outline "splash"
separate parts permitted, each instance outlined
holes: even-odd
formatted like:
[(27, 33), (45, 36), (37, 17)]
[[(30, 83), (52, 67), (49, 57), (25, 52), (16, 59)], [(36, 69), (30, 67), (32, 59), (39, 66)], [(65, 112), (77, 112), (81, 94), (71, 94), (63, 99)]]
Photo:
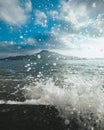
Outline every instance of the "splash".
[[(96, 130), (98, 130), (98, 129), (99, 124), (103, 129), (104, 115), (104, 64), (103, 66), (104, 61), (84, 60), (73, 60), (55, 61), (51, 62), (47, 61), (46, 62), (39, 59), (39, 61), (31, 61), (34, 63), (29, 63), (25, 66), (26, 70), (27, 76), (25, 80), (27, 82), (22, 89), (23, 94), (26, 100), (23, 102), (16, 102), (8, 100), (6, 103), (11, 104), (33, 104), (37, 105), (41, 104), (46, 105), (52, 105), (56, 107), (59, 111), (61, 116), (65, 118), (65, 124), (68, 125), (72, 119), (75, 119), (78, 124), (81, 124), (82, 128), (91, 129), (89, 130), (94, 130), (95, 126), (94, 127), (95, 123), (97, 127)], [(28, 69), (31, 68), (30, 70)], [(85, 129), (80, 129), (83, 130)]]
[[(57, 86), (54, 82), (52, 78), (48, 79), (49, 80), (42, 82), (44, 81), (32, 82), (31, 84), (24, 87), (25, 95), (27, 100), (24, 103), (35, 104), (54, 105), (59, 111), (61, 116), (65, 118), (65, 124), (68, 125), (72, 119), (73, 118), (74, 119), (75, 118), (78, 123), (79, 124), (83, 126), (83, 128), (88, 127), (92, 130), (94, 129), (93, 127), (95, 123), (97, 128), (98, 128), (99, 124), (103, 127), (103, 124), (100, 123), (104, 121), (103, 119), (104, 115), (104, 94), (103, 92), (101, 79), (95, 79), (95, 78), (91, 81), (87, 81), (85, 82), (84, 78), (80, 76), (79, 78), (75, 76), (71, 77), (65, 76), (68, 77), (64, 79), (66, 83), (63, 87)], [(69, 87), (67, 83), (71, 84), (69, 85)]]
[[(101, 81), (98, 80), (100, 79), (93, 79), (93, 81), (85, 82), (81, 76), (79, 77), (81, 78), (76, 77), (72, 77), (65, 79), (66, 85), (60, 87), (60, 86), (55, 85), (55, 84), (52, 79), (48, 79), (48, 81), (36, 82), (31, 83), (31, 84), (24, 87), (25, 94), (26, 100), (27, 98), (26, 102), (28, 102), (31, 100), (33, 103), (38, 104), (47, 104), (56, 106), (64, 110), (67, 115), (70, 110), (71, 112), (76, 111), (80, 113), (86, 112), (87, 111), (91, 111), (91, 112), (96, 114), (99, 115), (99, 116), (104, 114), (104, 95)], [(71, 85), (67, 86), (67, 84), (68, 83)]]

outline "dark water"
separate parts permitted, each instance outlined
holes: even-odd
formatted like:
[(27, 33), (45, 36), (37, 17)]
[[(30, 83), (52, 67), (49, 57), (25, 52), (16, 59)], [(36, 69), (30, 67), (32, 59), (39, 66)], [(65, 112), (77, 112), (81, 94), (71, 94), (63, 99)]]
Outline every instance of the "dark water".
[[(57, 79), (56, 78), (54, 74), (57, 73), (58, 73), (59, 70), (56, 68), (59, 67), (63, 67), (63, 60), (59, 65), (59, 62), (55, 61), (49, 61), (41, 60), (31, 61), (25, 60), (27, 61), (19, 60), (3, 60), (5, 61), (0, 61), (0, 100), (8, 100), (23, 101), (25, 100), (24, 93), (22, 90), (23, 86), (31, 83), (29, 82), (32, 82), (32, 78), (35, 81), (40, 81), (42, 79), (46, 80), (50, 78), (48, 77), (53, 77), (53, 79)], [(60, 75), (59, 78), (61, 77)], [(57, 63), (57, 67), (56, 66)], [(54, 75), (54, 77), (52, 76)]]
[[(26, 100), (24, 95), (24, 91), (21, 89), (26, 85), (28, 85), (33, 82), (44, 82), (49, 80), (50, 78), (55, 85), (61, 88), (69, 88), (78, 86), (78, 83), (80, 86), (84, 85), (84, 87), (88, 87), (92, 85), (92, 86), (96, 85), (94, 86), (100, 85), (98, 86), (103, 88), (104, 86), (104, 61), (102, 60), (59, 60), (61, 61), (54, 60), (56, 61), (49, 60), (45, 60), (39, 59), (34, 61), (24, 60), (8, 60), (0, 61), (0, 100), (11, 100), (22, 101)], [(93, 87), (92, 88), (90, 87), (89, 89), (93, 89)]]
[(30, 61), (26, 60), (16, 60), (0, 61), (0, 102), (10, 103), (35, 104), (47, 104), (56, 106), (59, 110), (61, 110), (62, 115), (66, 116), (71, 117), (70, 115), (74, 113), (77, 113), (78, 118), (80, 114), (84, 116), (83, 120), (88, 121), (85, 120), (89, 120), (91, 113), (94, 113), (94, 116), (93, 116), (96, 121), (99, 119), (95, 117), (99, 117), (100, 121), (104, 119), (104, 65), (104, 60), (51, 60), (47, 60), (37, 59), (39, 60), (34, 60)]

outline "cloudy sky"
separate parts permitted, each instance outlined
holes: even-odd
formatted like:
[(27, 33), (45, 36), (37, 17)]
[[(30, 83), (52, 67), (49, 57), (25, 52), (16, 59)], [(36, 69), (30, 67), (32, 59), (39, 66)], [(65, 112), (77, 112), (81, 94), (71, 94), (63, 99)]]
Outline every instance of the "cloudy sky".
[(40, 50), (45, 49), (49, 49), (49, 50), (58, 52), (66, 55), (70, 55), (82, 57), (93, 58), (97, 57), (98, 58), (104, 58), (104, 0), (0, 0), (0, 57), (4, 57), (9, 56), (18, 55), (33, 54)]

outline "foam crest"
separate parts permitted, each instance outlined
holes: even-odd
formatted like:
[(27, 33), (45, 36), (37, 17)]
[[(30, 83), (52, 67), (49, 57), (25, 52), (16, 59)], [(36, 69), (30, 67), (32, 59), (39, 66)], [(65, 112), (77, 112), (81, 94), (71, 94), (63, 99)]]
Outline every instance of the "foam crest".
[[(67, 77), (67, 79), (65, 78), (66, 85), (60, 87), (60, 86), (55, 85), (55, 84), (51, 78), (47, 81), (43, 82), (37, 82), (31, 83), (31, 84), (24, 87), (25, 95), (27, 100), (25, 101), (27, 102), (31, 102), (35, 104), (46, 104), (53, 105), (57, 107), (62, 110), (64, 114), (68, 116), (69, 113), (75, 111), (76, 111), (79, 113), (85, 113), (89, 111), (100, 117), (102, 116), (100, 115), (104, 115), (104, 95), (101, 81), (100, 79), (96, 79), (95, 81), (95, 77), (91, 82), (90, 80), (85, 82), (85, 80), (80, 76), (79, 78), (74, 76), (73, 77), (71, 76), (72, 77)], [(71, 85), (67, 86), (69, 82), (69, 84)]]

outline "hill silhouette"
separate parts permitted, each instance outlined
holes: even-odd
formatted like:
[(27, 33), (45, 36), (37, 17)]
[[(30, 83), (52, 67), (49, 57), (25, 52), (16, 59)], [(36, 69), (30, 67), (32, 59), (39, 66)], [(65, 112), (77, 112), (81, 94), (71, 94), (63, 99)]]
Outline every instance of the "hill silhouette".
[(61, 59), (79, 59), (81, 58), (70, 56), (66, 56), (59, 54), (55, 52), (52, 52), (47, 50), (44, 50), (40, 51), (40, 52), (33, 55), (27, 55), (13, 56), (0, 59), (1, 60), (31, 60), (44, 59), (50, 60)]

